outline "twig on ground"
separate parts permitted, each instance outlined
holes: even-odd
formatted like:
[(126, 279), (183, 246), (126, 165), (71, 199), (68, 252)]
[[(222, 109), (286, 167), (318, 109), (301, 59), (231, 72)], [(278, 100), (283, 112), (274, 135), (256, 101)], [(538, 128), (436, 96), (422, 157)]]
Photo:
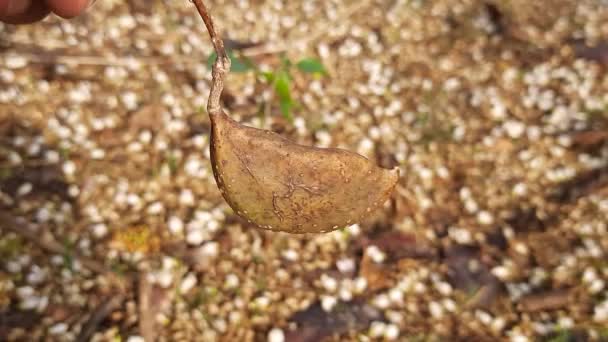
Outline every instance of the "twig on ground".
[(151, 342), (155, 341), (156, 332), (155, 323), (155, 316), (157, 312), (157, 308), (153, 308), (151, 303), (153, 286), (148, 279), (148, 272), (141, 272), (139, 275), (138, 293), (139, 292), (138, 298), (139, 314), (139, 332), (146, 342)]
[(107, 298), (91, 315), (87, 322), (83, 326), (76, 340), (78, 342), (86, 342), (91, 340), (91, 338), (96, 331), (99, 326), (107, 316), (120, 306), (124, 299), (124, 294), (119, 294), (117, 295), (113, 295)]
[(172, 59), (165, 58), (137, 56), (129, 57), (122, 56), (120, 57), (104, 57), (81, 55), (51, 55), (41, 52), (41, 54), (27, 53), (17, 53), (17, 55), (26, 59), (31, 63), (38, 64), (54, 64), (77, 65), (109, 66), (122, 67), (130, 67), (136, 64), (153, 65), (159, 65), (168, 66), (178, 64), (194, 64), (201, 63), (201, 60), (191, 59), (186, 59), (182, 58), (176, 59), (173, 56)]

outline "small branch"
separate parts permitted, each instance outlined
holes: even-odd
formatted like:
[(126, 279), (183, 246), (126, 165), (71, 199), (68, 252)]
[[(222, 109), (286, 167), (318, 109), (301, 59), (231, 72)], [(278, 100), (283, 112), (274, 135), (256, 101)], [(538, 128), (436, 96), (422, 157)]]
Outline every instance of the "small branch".
[(157, 57), (135, 56), (104, 57), (81, 55), (56, 55), (51, 51), (46, 52), (42, 50), (39, 54), (31, 53), (22, 53), (17, 51), (15, 55), (27, 59), (29, 63), (38, 64), (54, 64), (77, 65), (104, 66), (129, 67), (136, 63), (147, 65), (154, 65), (171, 66), (177, 63), (194, 65), (201, 62), (199, 60), (184, 58), (178, 58), (174, 57), (170, 60), (165, 58)]
[(518, 309), (523, 312), (534, 312), (556, 310), (567, 307), (575, 300), (573, 291), (570, 289), (559, 289), (536, 294), (530, 294), (520, 299)]
[(212, 74), (212, 83), (207, 106), (207, 110), (210, 117), (212, 117), (223, 114), (220, 102), (220, 98), (224, 87), (224, 80), (225, 76), (230, 70), (231, 63), (226, 53), (223, 41), (217, 32), (214, 25), (212, 18), (202, 0), (192, 0), (205, 24), (206, 27), (217, 55), (217, 59), (213, 65)]
[(148, 279), (148, 272), (141, 272), (139, 276), (139, 282), (138, 286), (139, 292), (138, 300), (139, 312), (139, 332), (146, 342), (151, 342), (155, 341), (156, 332), (155, 321), (155, 317), (158, 311), (158, 307), (153, 307), (152, 300), (152, 296), (153, 286)]
[(93, 335), (97, 330), (99, 326), (109, 314), (121, 305), (123, 301), (124, 297), (122, 294), (118, 294), (105, 299), (105, 302), (98, 307), (91, 315), (87, 322), (83, 326), (76, 340), (78, 342), (83, 342), (90, 341)]

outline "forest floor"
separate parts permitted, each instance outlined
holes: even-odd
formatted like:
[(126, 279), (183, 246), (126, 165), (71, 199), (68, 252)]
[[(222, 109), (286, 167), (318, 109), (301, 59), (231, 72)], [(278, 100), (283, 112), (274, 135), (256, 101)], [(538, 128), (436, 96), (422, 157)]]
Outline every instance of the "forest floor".
[(328, 234), (294, 235), (257, 230), (232, 213), (216, 187), (209, 159), (209, 120), (204, 110), (211, 80), (207, 62), (212, 49), (203, 24), (190, 1), (99, 1), (83, 16), (69, 21), (50, 18), (39, 24), (17, 27), (0, 25), (0, 340), (14, 341), (315, 341), (325, 339), (335, 341), (608, 341), (608, 21), (606, 1), (568, 0), (515, 0), (209, 1), (209, 6), (229, 48), (264, 70), (277, 70), (286, 59), (318, 58), (328, 71), (325, 77), (293, 71), (292, 95), (297, 103), (291, 122), (284, 117), (271, 85), (253, 71), (230, 73), (222, 102), (234, 118), (250, 126), (270, 129), (301, 144), (345, 148), (363, 154), (386, 168), (400, 167), (401, 179), (388, 204), (358, 224)]

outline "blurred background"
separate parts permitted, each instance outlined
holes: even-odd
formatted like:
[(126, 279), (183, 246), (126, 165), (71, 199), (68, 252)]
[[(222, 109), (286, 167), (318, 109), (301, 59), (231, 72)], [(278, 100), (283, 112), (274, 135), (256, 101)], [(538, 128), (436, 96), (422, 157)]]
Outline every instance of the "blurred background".
[(608, 76), (608, 5), (600, 0), (516, 0), (206, 1), (234, 61), (222, 100), (232, 117), (247, 125), (272, 130), (301, 144), (352, 149), (383, 166), (401, 168), (401, 179), (389, 202), (362, 222), (328, 234), (293, 235), (260, 231), (236, 216), (224, 202), (215, 184), (209, 158), (209, 121), (204, 109), (209, 89), (212, 49), (202, 21), (189, 1), (100, 0), (83, 15), (68, 21), (51, 16), (40, 23), (22, 26), (0, 25), (0, 340), (7, 341), (510, 341), (608, 341)]

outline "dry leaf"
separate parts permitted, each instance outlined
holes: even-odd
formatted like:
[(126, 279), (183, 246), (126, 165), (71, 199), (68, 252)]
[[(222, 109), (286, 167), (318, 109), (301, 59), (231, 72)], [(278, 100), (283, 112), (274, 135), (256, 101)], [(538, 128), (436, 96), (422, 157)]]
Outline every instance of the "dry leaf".
[(376, 309), (366, 304), (359, 300), (355, 300), (350, 302), (337, 304), (331, 312), (324, 311), (318, 302), (312, 305), (303, 311), (297, 313), (289, 320), (297, 324), (297, 329), (289, 332), (286, 337), (286, 341), (299, 342), (320, 341), (335, 334), (343, 334), (350, 331), (358, 331), (367, 328), (372, 321), (382, 320), (382, 314)]
[(386, 267), (381, 264), (376, 263), (365, 253), (362, 258), (359, 267), (360, 271), (360, 275), (367, 281), (367, 285), (368, 289), (372, 292), (379, 290), (385, 289), (391, 286), (391, 281), (390, 277), (389, 272)]
[(308, 233), (329, 232), (357, 222), (380, 206), (388, 199), (398, 180), (398, 171), (380, 168), (366, 158), (348, 151), (337, 149), (326, 149), (297, 145), (272, 132), (243, 126), (223, 114), (212, 117), (212, 163), (217, 183), (224, 197), (236, 213), (261, 228), (292, 233)]

